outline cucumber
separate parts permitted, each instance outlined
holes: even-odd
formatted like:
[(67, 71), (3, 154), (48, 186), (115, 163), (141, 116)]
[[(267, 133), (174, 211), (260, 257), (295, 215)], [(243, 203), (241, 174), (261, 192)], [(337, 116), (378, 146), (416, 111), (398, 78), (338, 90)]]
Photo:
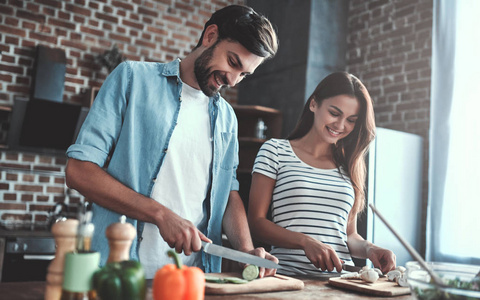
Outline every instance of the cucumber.
[(241, 284), (248, 283), (248, 281), (247, 280), (235, 277), (229, 277), (221, 278), (219, 277), (206, 275), (205, 278), (206, 282), (216, 283), (225, 284), (230, 283), (237, 284)]
[(205, 275), (205, 278), (206, 282), (219, 283), (224, 283), (224, 280), (219, 277)]
[(250, 281), (256, 279), (259, 275), (259, 270), (258, 266), (254, 265), (249, 265), (245, 267), (242, 273), (242, 277), (246, 280)]
[(248, 282), (248, 280), (243, 279), (235, 277), (227, 277), (223, 278), (224, 281), (228, 283), (241, 284), (249, 283)]

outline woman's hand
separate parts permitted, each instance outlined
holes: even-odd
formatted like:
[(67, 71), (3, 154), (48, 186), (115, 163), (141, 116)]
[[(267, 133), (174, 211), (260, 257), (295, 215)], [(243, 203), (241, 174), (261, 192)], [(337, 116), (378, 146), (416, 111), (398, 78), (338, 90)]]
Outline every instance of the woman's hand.
[(338, 272), (342, 272), (342, 263), (335, 251), (330, 245), (325, 244), (310, 237), (307, 237), (304, 248), (305, 253), (307, 257), (312, 263), (316, 267), (323, 271), (327, 271), (332, 272), (335, 268)]
[(392, 270), (396, 268), (396, 257), (394, 253), (390, 250), (378, 247), (379, 246), (372, 245), (367, 251), (367, 258), (371, 260), (374, 266), (374, 267), (378, 268), (385, 274)]

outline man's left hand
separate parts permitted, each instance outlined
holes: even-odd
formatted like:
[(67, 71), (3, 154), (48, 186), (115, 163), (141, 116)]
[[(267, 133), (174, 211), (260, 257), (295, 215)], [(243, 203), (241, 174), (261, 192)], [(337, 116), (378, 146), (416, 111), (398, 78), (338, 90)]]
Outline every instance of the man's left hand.
[[(279, 260), (268, 252), (262, 247), (258, 247), (248, 252), (249, 253), (256, 256), (267, 259), (274, 262), (278, 264)], [(274, 276), (276, 273), (276, 269), (266, 269), (262, 267), (260, 268), (259, 269), (259, 278), (262, 278), (268, 276)]]

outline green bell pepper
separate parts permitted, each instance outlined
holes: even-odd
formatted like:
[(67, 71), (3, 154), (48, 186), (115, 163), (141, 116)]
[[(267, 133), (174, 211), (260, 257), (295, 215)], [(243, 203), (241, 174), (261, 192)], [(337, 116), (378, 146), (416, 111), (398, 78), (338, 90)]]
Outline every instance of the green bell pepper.
[(144, 300), (146, 293), (146, 285), (145, 274), (142, 266), (138, 261), (128, 260), (129, 261), (113, 262), (107, 264), (93, 275), (93, 287), (96, 291), (100, 300)]

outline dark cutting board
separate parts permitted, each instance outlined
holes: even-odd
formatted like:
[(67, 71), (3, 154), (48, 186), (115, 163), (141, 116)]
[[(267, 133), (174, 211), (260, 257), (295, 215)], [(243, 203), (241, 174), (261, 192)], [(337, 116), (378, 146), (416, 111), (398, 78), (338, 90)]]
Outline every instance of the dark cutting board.
[[(279, 291), (298, 290), (303, 289), (304, 285), (303, 281), (282, 275), (273, 276), (256, 279), (244, 284), (224, 283), (218, 283), (206, 282), (205, 294), (242, 294), (247, 293), (270, 292)], [(242, 278), (241, 273), (209, 273), (205, 275), (223, 278), (228, 277), (235, 277)]]
[(395, 282), (388, 281), (386, 277), (380, 278), (374, 283), (369, 283), (364, 281), (360, 279), (344, 279), (337, 277), (335, 278), (329, 278), (329, 284), (342, 289), (346, 289), (370, 295), (379, 296), (396, 296), (410, 294), (410, 287), (401, 287)]

